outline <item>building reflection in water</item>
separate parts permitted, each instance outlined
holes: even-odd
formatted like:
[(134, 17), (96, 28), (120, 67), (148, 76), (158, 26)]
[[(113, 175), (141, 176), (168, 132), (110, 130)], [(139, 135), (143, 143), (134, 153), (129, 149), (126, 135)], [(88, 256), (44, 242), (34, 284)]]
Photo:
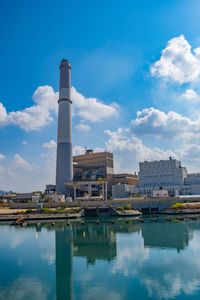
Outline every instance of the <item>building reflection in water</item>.
[(56, 228), (55, 232), (56, 250), (56, 284), (57, 300), (64, 300), (73, 298), (72, 284), (73, 264), (73, 256), (85, 257), (87, 259), (87, 263), (94, 264), (97, 259), (100, 259), (110, 261), (115, 258), (117, 254), (116, 247), (116, 232), (130, 232), (130, 228), (135, 231), (139, 229), (134, 225), (125, 226), (119, 225), (113, 225), (106, 223), (99, 225), (94, 224), (80, 225), (75, 225), (71, 227), (66, 227)]
[(177, 223), (173, 222), (169, 223), (161, 223), (127, 224), (115, 224), (103, 223), (99, 225), (92, 223), (81, 225), (65, 226), (55, 229), (56, 253), (56, 284), (57, 300), (73, 299), (72, 279), (73, 269), (73, 256), (82, 257), (86, 258), (88, 264), (95, 264), (95, 260), (103, 260), (110, 261), (116, 258), (117, 254), (117, 246), (116, 233), (122, 233), (141, 232), (144, 243), (144, 247), (155, 248), (171, 248), (175, 249), (179, 252), (187, 247), (192, 236), (193, 229), (200, 230), (200, 228), (196, 228), (197, 225), (188, 224), (183, 222)]
[(116, 257), (116, 235), (108, 224), (103, 224), (100, 226), (92, 224), (94, 225), (84, 225), (81, 227), (76, 226), (73, 228), (74, 246), (74, 253), (73, 251), (74, 256), (85, 257), (88, 263), (94, 264), (97, 259), (101, 259), (109, 261)]
[(185, 249), (188, 245), (189, 241), (192, 237), (192, 232), (190, 229), (188, 224), (183, 222), (172, 222), (168, 223), (150, 223), (152, 224), (145, 223), (142, 227), (141, 226), (142, 236), (144, 240), (144, 245), (145, 247), (154, 248), (168, 248), (177, 249), (178, 252)]
[(73, 245), (72, 232), (70, 228), (63, 227), (65, 228), (57, 228), (55, 232), (56, 252), (56, 288), (57, 300), (68, 300), (72, 299), (72, 271), (73, 267), (72, 262), (73, 252), (72, 254)]

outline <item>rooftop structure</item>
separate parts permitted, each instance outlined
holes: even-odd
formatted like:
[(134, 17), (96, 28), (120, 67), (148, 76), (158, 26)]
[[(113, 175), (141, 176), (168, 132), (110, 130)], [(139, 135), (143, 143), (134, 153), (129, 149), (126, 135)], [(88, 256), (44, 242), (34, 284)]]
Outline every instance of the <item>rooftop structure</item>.
[(113, 174), (111, 181), (111, 185), (121, 184), (132, 185), (137, 185), (139, 181), (139, 179), (137, 175), (135, 174), (124, 173), (121, 173), (117, 174)]

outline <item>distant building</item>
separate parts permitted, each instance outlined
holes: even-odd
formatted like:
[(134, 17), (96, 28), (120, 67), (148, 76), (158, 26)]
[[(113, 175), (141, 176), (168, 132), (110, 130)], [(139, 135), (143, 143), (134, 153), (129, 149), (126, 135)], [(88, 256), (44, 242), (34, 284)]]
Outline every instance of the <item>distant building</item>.
[(150, 161), (139, 162), (139, 183), (138, 187), (141, 194), (145, 194), (149, 196), (153, 196), (153, 190), (167, 190), (170, 196), (177, 195), (191, 195), (200, 194), (200, 173), (187, 174), (187, 169), (181, 166), (181, 162), (171, 157), (168, 160)]
[(55, 192), (56, 188), (57, 187), (53, 184), (48, 184), (46, 185), (45, 194), (51, 194)]
[(31, 193), (17, 193), (13, 198), (12, 200), (15, 202), (20, 202), (20, 203), (24, 202), (28, 202), (32, 201), (32, 198), (33, 194)]
[(142, 186), (146, 187), (151, 186), (159, 187), (172, 185), (182, 185), (184, 184), (184, 180), (187, 176), (187, 172), (186, 168), (181, 166), (181, 162), (177, 160), (170, 157), (169, 160), (151, 161), (147, 162), (149, 161), (140, 162), (139, 165), (139, 185)]
[(189, 185), (194, 184), (200, 184), (200, 173), (188, 173), (186, 178), (185, 179), (184, 183)]

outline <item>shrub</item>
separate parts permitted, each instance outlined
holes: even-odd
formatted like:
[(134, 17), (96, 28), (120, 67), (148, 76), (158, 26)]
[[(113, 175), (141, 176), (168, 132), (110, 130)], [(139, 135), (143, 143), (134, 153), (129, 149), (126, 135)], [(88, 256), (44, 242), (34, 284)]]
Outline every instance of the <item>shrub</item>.
[(184, 204), (182, 203), (177, 202), (177, 203), (174, 204), (170, 207), (173, 209), (179, 209), (184, 208)]
[(123, 207), (125, 211), (126, 210), (132, 210), (132, 208), (131, 204), (128, 204)]
[(28, 209), (24, 212), (27, 214), (33, 213), (33, 210), (32, 209)]
[(120, 207), (115, 208), (120, 211), (124, 211), (124, 207), (122, 206), (118, 206)]
[(48, 213), (46, 214), (51, 213), (53, 212), (51, 209), (47, 208), (42, 208), (41, 211), (41, 213)]

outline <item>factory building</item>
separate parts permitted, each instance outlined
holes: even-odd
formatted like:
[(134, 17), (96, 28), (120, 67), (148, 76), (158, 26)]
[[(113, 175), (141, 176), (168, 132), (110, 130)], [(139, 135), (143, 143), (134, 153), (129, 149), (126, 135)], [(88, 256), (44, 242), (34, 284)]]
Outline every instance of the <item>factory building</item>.
[(87, 180), (93, 180), (104, 179), (109, 181), (112, 178), (113, 174), (113, 154), (105, 151), (106, 152), (99, 152), (95, 153), (91, 149), (85, 151), (85, 154), (81, 155), (73, 156), (74, 168), (74, 181)]
[(122, 173), (120, 174), (114, 174), (112, 178), (110, 183), (112, 186), (112, 198), (128, 198), (133, 196), (138, 193), (138, 187), (137, 189), (138, 181), (138, 176), (135, 174)]
[(120, 184), (121, 183), (114, 185), (112, 185), (112, 197), (113, 199), (120, 198), (127, 198), (134, 197), (134, 195), (138, 193), (138, 187), (137, 189), (136, 185)]
[(169, 195), (173, 196), (176, 195), (195, 195), (200, 194), (200, 174), (198, 173), (191, 174), (187, 174), (187, 169), (181, 166), (181, 162), (171, 157), (168, 160), (150, 161), (139, 162), (139, 183), (138, 187), (141, 194), (151, 196), (153, 196), (153, 190), (164, 189), (168, 191)]
[(75, 192), (77, 197), (82, 197), (84, 194), (89, 196), (90, 199), (92, 196), (102, 196), (104, 200), (107, 199), (107, 194), (111, 197), (111, 187), (109, 183), (113, 175), (113, 154), (105, 151), (103, 152), (94, 152), (90, 149), (86, 149), (85, 154), (79, 155), (73, 157), (73, 169), (74, 173), (73, 186), (79, 189)]
[(184, 184), (184, 180), (187, 176), (187, 172), (186, 168), (181, 166), (181, 162), (177, 160), (170, 157), (169, 160), (152, 161), (148, 162), (149, 161), (140, 162), (139, 165), (139, 185), (144, 187), (153, 186), (157, 187), (173, 185), (182, 185)]

